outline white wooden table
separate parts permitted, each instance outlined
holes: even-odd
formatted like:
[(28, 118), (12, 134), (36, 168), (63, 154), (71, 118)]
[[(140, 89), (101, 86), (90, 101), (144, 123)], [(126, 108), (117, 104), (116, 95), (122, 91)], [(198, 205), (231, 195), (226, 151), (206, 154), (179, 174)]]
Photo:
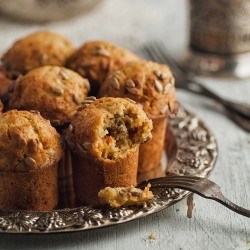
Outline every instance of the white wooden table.
[[(20, 235), (0, 234), (0, 249), (95, 249), (156, 249), (240, 249), (245, 250), (250, 249), (250, 219), (244, 217), (234, 213), (214, 201), (204, 199), (194, 194), (194, 207), (191, 219), (187, 217), (187, 203), (186, 199), (162, 211), (137, 220), (111, 227), (95, 230), (72, 233), (41, 235)], [(0, 54), (4, 51), (17, 39), (37, 30), (46, 29), (61, 33), (73, 41), (77, 48), (87, 40), (100, 39), (107, 40), (137, 52), (143, 44), (151, 39), (162, 39), (175, 56), (181, 55), (187, 44), (188, 29), (187, 18), (187, 2), (182, 0), (159, 0), (155, 1), (145, 0), (106, 0), (98, 8), (87, 14), (59, 22), (39, 24), (22, 23), (0, 16)], [(215, 135), (219, 149), (219, 154), (216, 166), (210, 178), (221, 186), (223, 193), (230, 199), (239, 205), (250, 208), (250, 134), (243, 131), (234, 124), (224, 115), (216, 110), (213, 103), (203, 98), (183, 91), (177, 90), (178, 99), (182, 105), (202, 119)], [(229, 80), (205, 79), (205, 84), (225, 97), (245, 102), (250, 104), (250, 80)], [(152, 232), (156, 235), (156, 239), (148, 239)]]

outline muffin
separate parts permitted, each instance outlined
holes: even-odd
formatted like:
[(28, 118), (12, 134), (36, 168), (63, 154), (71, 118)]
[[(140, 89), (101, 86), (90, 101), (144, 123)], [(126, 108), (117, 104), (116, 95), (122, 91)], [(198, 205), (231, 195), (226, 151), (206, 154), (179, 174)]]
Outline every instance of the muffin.
[(121, 206), (123, 205), (127, 206), (132, 205), (139, 205), (143, 203), (148, 200), (149, 200), (153, 198), (153, 192), (149, 190), (150, 188), (150, 184), (148, 184), (144, 189), (144, 190), (139, 189), (132, 186), (128, 187), (120, 187), (116, 188), (106, 187), (107, 188), (101, 190), (98, 194), (98, 196), (103, 203), (107, 203), (112, 207), (116, 208)]
[(72, 54), (67, 63), (67, 67), (79, 73), (84, 77), (89, 79), (91, 87), (91, 95), (97, 95), (100, 87), (109, 74), (121, 66), (130, 61), (135, 61), (139, 60), (139, 57), (133, 53), (125, 49), (116, 46), (108, 42), (104, 41), (91, 41), (86, 43)]
[(140, 147), (138, 172), (147, 172), (158, 166), (160, 162), (163, 149), (167, 123), (167, 117), (171, 114), (176, 114), (178, 109), (178, 103), (175, 96), (175, 80), (168, 66), (149, 61), (138, 61), (136, 62), (130, 62), (120, 68), (111, 74), (108, 78), (102, 85), (99, 92), (99, 97), (105, 96), (120, 97), (127, 97), (142, 105), (144, 110), (149, 118), (153, 120), (153, 129), (152, 133), (153, 137), (150, 142)]
[(16, 76), (27, 73), (29, 71), (35, 68), (47, 65), (64, 66), (67, 59), (74, 51), (74, 47), (69, 40), (62, 36), (53, 32), (45, 31), (40, 31), (29, 35), (15, 42), (11, 48), (2, 56), (2, 62), (5, 68), (9, 71)]
[(56, 207), (58, 200), (58, 169), (57, 164), (63, 153), (63, 145), (60, 136), (47, 120), (46, 120), (37, 112), (11, 110), (0, 115), (0, 204), (0, 209), (16, 209), (39, 210), (50, 210)]
[(72, 152), (72, 159), (74, 186), (76, 197), (80, 202), (89, 205), (95, 205), (100, 203), (98, 196), (98, 192), (102, 189), (108, 186), (113, 187), (122, 187), (135, 186), (137, 173), (139, 145), (151, 139), (152, 121), (148, 119), (145, 113), (140, 106), (133, 103), (128, 100), (120, 98), (103, 98), (95, 100), (90, 98), (86, 98), (84, 107), (80, 108), (72, 120), (69, 128), (64, 131), (64, 135), (69, 146)]
[(66, 123), (69, 123), (76, 111), (81, 105), (81, 103), (87, 95), (89, 88), (88, 80), (83, 78), (77, 73), (64, 67), (54, 66), (42, 66), (44, 67), (37, 68), (31, 71), (17, 81), (11, 99), (10, 98), (8, 109), (29, 110), (38, 110), (43, 117), (51, 121), (52, 125), (57, 126), (61, 126)]

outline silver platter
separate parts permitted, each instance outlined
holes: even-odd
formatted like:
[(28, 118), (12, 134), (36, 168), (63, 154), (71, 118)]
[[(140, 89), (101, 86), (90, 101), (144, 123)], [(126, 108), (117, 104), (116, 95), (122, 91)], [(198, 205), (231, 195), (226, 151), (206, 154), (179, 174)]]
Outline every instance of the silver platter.
[[(151, 201), (139, 206), (122, 207), (115, 209), (108, 206), (97, 207), (87, 206), (78, 206), (74, 208), (64, 208), (51, 211), (0, 210), (0, 232), (5, 233), (48, 233), (71, 232), (94, 229), (131, 221), (159, 211), (170, 206), (186, 197), (190, 192), (178, 189), (159, 189), (154, 191), (154, 197)], [(166, 173), (173, 173), (181, 175), (191, 175), (203, 177), (208, 177), (214, 167), (218, 153), (216, 140), (210, 130), (194, 115), (182, 108), (181, 107), (178, 116), (169, 118), (169, 127), (167, 131), (165, 151), (167, 162), (164, 167)], [(72, 183), (71, 172), (67, 169), (61, 169), (59, 182), (61, 190), (60, 198), (62, 207), (75, 207), (72, 204)], [(67, 164), (63, 164), (60, 168), (68, 168)], [(156, 176), (149, 172), (149, 176)]]

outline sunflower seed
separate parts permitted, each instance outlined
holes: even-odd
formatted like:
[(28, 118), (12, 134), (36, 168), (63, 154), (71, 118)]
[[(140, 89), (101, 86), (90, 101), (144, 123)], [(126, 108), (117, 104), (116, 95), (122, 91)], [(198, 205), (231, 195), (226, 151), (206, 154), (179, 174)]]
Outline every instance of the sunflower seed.
[(92, 100), (85, 100), (80, 103), (85, 104), (90, 104), (95, 101)]
[(91, 70), (89, 70), (89, 74), (90, 76), (93, 80), (97, 80), (98, 78), (98, 76), (95, 71)]
[(72, 124), (71, 123), (69, 126), (69, 130), (72, 134), (74, 130), (74, 128)]
[(161, 79), (163, 80), (164, 79), (168, 78), (168, 73), (164, 72), (162, 72), (160, 78)]
[(56, 81), (57, 84), (60, 85), (65, 84), (60, 80), (62, 79), (57, 78)]
[(92, 55), (101, 56), (110, 57), (110, 52), (106, 49), (105, 49), (103, 45), (101, 45), (97, 47), (92, 53)]
[(103, 49), (104, 49), (104, 44), (99, 44), (96, 46), (96, 50)]
[(77, 110), (75, 110), (70, 113), (70, 117), (73, 117), (77, 112)]
[(158, 92), (162, 92), (163, 88), (161, 82), (159, 82), (159, 81), (155, 79), (154, 81), (155, 87)]
[(164, 105), (161, 109), (160, 112), (161, 114), (165, 114), (168, 110), (169, 109), (168, 105)]
[(26, 164), (32, 168), (35, 168), (37, 165), (36, 161), (32, 158), (30, 157), (25, 157), (23, 160)]
[(163, 94), (167, 94), (171, 88), (173, 86), (169, 83), (167, 83), (164, 87), (164, 89)]
[(126, 81), (126, 87), (133, 88), (135, 87), (135, 84), (133, 80), (129, 79)]
[(78, 104), (81, 104), (81, 98), (80, 100), (79, 96), (75, 95), (73, 96), (73, 100), (76, 104), (80, 105)]
[(164, 72), (160, 72), (162, 71), (156, 69), (154, 72), (154, 73), (158, 78), (162, 80), (168, 78), (168, 73)]
[(46, 54), (42, 54), (40, 58), (40, 63), (43, 65), (45, 65), (48, 59), (48, 55)]
[(109, 66), (109, 61), (107, 61), (107, 60), (103, 58), (101, 61), (101, 67), (103, 70), (107, 70)]
[(136, 104), (136, 101), (133, 100), (129, 98), (124, 98), (126, 99), (132, 103)]
[(54, 155), (55, 157), (55, 150), (51, 149), (49, 151), (49, 155), (53, 157)]
[(39, 115), (41, 113), (37, 110), (30, 110), (28, 111), (34, 114), (38, 114)]
[(110, 57), (110, 52), (108, 50), (104, 49), (101, 49), (98, 51), (99, 55), (107, 57)]
[(69, 76), (63, 71), (61, 71), (59, 72), (63, 79), (65, 80), (69, 79)]
[(88, 81), (86, 78), (84, 83), (87, 90), (89, 92), (91, 88), (90, 85), (89, 81)]
[(154, 69), (154, 73), (159, 79), (161, 75), (161, 71), (156, 69), (155, 71)]
[(64, 92), (65, 91), (61, 88), (56, 86), (52, 86), (52, 90), (55, 94), (62, 95)]
[(140, 91), (136, 88), (131, 88), (127, 87), (127, 89), (126, 87), (127, 91), (133, 94), (138, 95), (140, 94)]
[(89, 96), (87, 97), (83, 100), (88, 100), (95, 101), (96, 99), (96, 97), (94, 96)]
[(41, 168), (39, 169), (43, 168), (48, 165), (48, 161), (46, 160), (44, 160), (40, 166), (39, 168)]
[(120, 84), (118, 79), (114, 76), (114, 77), (111, 78), (111, 83), (112, 87), (116, 89), (120, 89)]
[(81, 145), (87, 150), (90, 150), (93, 146), (93, 144), (89, 142), (86, 142)]
[(87, 151), (81, 144), (77, 144), (78, 149), (84, 153), (87, 153)]
[(85, 77), (86, 75), (86, 71), (84, 69), (80, 68), (78, 68), (77, 71), (81, 76)]

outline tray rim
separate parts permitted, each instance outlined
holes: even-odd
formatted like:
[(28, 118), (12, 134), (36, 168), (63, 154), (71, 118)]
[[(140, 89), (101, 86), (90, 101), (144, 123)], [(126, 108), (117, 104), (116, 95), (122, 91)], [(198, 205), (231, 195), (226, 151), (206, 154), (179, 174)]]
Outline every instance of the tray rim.
[[(118, 209), (114, 209), (106, 205), (102, 207), (82, 206), (75, 208), (56, 209), (51, 211), (37, 211), (15, 210), (0, 210), (0, 233), (21, 234), (41, 234), (69, 232), (77, 232), (85, 230), (96, 229), (119, 224), (135, 220), (160, 211), (178, 202), (186, 197), (190, 192), (177, 189), (164, 189), (157, 192), (156, 198), (153, 202), (148, 202), (140, 206), (122, 207)], [(193, 132), (196, 133), (198, 128), (204, 134), (209, 138), (203, 149), (211, 150), (211, 160), (208, 165), (195, 175), (208, 178), (215, 166), (218, 154), (218, 147), (217, 142), (213, 134), (207, 126), (197, 117), (182, 107), (181, 106), (178, 115), (169, 119), (168, 126), (175, 137), (177, 142), (177, 155), (169, 171), (167, 172), (184, 175), (182, 167), (181, 156), (185, 148), (182, 144), (182, 138), (179, 137), (185, 126), (186, 133), (190, 132), (190, 137)], [(197, 123), (197, 128), (192, 128), (193, 123)], [(203, 144), (204, 137), (197, 141)], [(196, 145), (190, 144), (191, 138), (190, 141), (186, 140), (190, 147)], [(197, 170), (201, 167), (198, 162)], [(169, 191), (172, 195), (168, 199)], [(185, 167), (190, 168), (187, 162)], [(69, 222), (71, 219), (75, 221), (74, 223)], [(182, 122), (184, 127), (179, 126)], [(188, 152), (190, 148), (186, 148)]]

